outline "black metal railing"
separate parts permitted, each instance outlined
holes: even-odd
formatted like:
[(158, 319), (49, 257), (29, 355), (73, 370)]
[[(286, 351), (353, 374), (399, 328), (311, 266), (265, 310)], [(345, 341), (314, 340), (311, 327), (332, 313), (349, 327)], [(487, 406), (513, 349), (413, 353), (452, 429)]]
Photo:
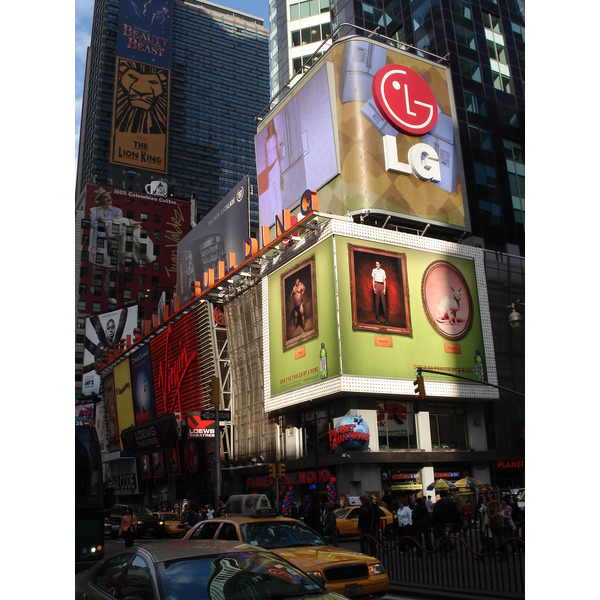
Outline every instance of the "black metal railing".
[(431, 595), (439, 595), (448, 598), (452, 593), (462, 598), (479, 597), (484, 593), (487, 598), (503, 598), (519, 600), (525, 597), (525, 551), (524, 528), (520, 528), (514, 535), (507, 535), (503, 541), (493, 538), (490, 529), (476, 522), (447, 537), (432, 528), (427, 533), (419, 534), (413, 530), (410, 535), (401, 535), (397, 528), (393, 527), (377, 540), (367, 535), (373, 542), (375, 553), (382, 562), (389, 576), (391, 591), (421, 591)]

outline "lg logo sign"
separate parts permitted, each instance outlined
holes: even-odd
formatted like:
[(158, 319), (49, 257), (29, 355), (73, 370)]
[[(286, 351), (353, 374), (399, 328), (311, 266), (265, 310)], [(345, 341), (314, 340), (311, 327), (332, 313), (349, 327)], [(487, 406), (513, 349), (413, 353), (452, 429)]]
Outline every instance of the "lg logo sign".
[[(404, 66), (391, 64), (384, 67), (378, 71), (373, 79), (372, 90), (374, 101), (381, 114), (389, 124), (400, 132), (412, 136), (422, 136), (430, 132), (436, 125), (438, 116), (437, 101), (430, 87), (416, 72)], [(426, 143), (417, 143), (408, 150), (407, 164), (399, 161), (395, 136), (385, 135), (383, 139), (386, 170), (415, 175), (422, 180), (437, 182), (441, 181), (439, 158), (435, 150)]]

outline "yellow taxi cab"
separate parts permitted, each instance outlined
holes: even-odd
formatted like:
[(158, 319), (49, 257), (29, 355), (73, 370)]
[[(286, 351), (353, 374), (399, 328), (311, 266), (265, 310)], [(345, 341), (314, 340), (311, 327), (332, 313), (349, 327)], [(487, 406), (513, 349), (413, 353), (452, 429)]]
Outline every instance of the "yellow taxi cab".
[[(336, 509), (334, 513), (336, 517), (336, 523), (338, 530), (338, 538), (357, 536), (359, 535), (358, 528), (358, 518), (361, 507), (360, 505), (348, 505), (344, 507)], [(387, 527), (392, 526), (389, 531), (391, 535), (395, 521), (393, 513), (383, 506), (379, 506), (380, 516), (380, 529), (385, 537)]]
[(180, 522), (180, 517), (176, 513), (162, 512), (154, 512), (159, 521), (159, 526), (162, 530), (162, 534), (171, 537), (180, 537), (186, 530), (185, 525)]
[[(381, 562), (376, 558), (350, 550), (328, 545), (326, 541), (312, 529), (299, 520), (278, 516), (274, 510), (266, 506), (268, 501), (264, 495), (262, 501), (252, 503), (252, 498), (261, 498), (261, 495), (250, 495), (247, 500), (236, 501), (240, 496), (229, 499), (222, 516), (198, 523), (184, 535), (184, 540), (216, 539), (240, 541), (267, 549), (304, 571), (330, 590), (351, 598), (365, 598), (383, 596), (387, 593), (389, 586), (389, 578)], [(238, 513), (229, 512), (228, 508), (237, 508)]]

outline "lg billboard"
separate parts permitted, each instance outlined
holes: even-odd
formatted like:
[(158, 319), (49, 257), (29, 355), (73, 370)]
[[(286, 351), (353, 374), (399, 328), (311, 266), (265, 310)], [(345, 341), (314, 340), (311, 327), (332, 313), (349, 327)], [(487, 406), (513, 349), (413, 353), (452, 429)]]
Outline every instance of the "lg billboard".
[(361, 38), (342, 41), (334, 45), (281, 103), (276, 106), (261, 123), (255, 138), (261, 225), (271, 226), (282, 209), (294, 210), (303, 191), (308, 188), (318, 191), (321, 211), (334, 214), (371, 210), (463, 229), (467, 228), (468, 217), (462, 191), (461, 157), (449, 68), (425, 59), (402, 52), (369, 39)]

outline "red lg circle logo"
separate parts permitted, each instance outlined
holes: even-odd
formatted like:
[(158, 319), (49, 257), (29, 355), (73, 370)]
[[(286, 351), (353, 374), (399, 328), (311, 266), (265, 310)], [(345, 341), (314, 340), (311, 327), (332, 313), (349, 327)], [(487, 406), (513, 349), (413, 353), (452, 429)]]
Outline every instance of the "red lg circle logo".
[(432, 130), (436, 123), (438, 115), (436, 99), (428, 84), (414, 71), (404, 66), (398, 65), (388, 65), (378, 71), (373, 79), (372, 88), (373, 98), (378, 109), (384, 118), (396, 129), (403, 133), (414, 136), (421, 136)]

